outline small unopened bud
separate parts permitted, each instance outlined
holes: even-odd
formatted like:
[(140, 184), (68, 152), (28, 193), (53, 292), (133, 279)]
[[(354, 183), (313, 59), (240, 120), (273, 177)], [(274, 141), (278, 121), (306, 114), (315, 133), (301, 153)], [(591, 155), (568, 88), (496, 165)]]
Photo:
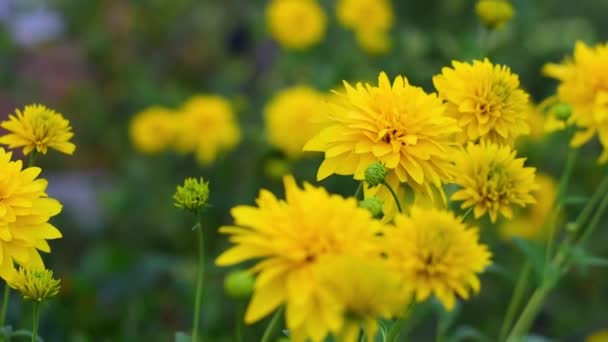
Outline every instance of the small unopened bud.
[(371, 213), (373, 217), (378, 219), (383, 217), (383, 202), (379, 199), (377, 197), (373, 196), (365, 199), (364, 200), (359, 202), (359, 206), (362, 208), (367, 209)]
[(58, 294), (60, 287), (60, 280), (54, 279), (52, 271), (45, 269), (25, 268), (21, 267), (9, 284), (9, 286), (19, 291), (25, 299), (40, 302), (53, 297)]
[(383, 183), (387, 174), (387, 170), (386, 170), (385, 166), (378, 162), (374, 162), (367, 167), (364, 174), (365, 178), (365, 182), (367, 183), (369, 187), (374, 187), (379, 185)]
[(568, 222), (565, 227), (567, 232), (571, 234), (576, 233), (578, 229), (578, 224), (577, 224), (574, 222)]
[(247, 271), (241, 270), (232, 272), (225, 278), (224, 283), (224, 289), (226, 294), (230, 297), (234, 299), (246, 299), (250, 297), (253, 292), (255, 279), (251, 273)]
[(552, 109), (552, 111), (556, 118), (562, 120), (567, 120), (570, 116), (572, 112), (571, 106), (565, 103), (559, 103), (555, 105), (554, 105)]
[(209, 194), (208, 182), (205, 182), (202, 177), (198, 180), (194, 178), (187, 178), (185, 181), (183, 186), (178, 186), (176, 192), (173, 197), (176, 207), (195, 212), (204, 207), (206, 204)]
[(506, 0), (479, 0), (475, 7), (475, 12), (486, 27), (490, 29), (499, 29), (507, 23), (514, 15), (514, 10), (511, 4)]

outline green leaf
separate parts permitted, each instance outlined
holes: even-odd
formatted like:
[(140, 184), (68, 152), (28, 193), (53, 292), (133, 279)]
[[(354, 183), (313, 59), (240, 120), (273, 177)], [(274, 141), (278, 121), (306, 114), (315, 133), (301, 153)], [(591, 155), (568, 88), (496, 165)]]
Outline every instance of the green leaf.
[(572, 259), (574, 264), (582, 268), (582, 272), (586, 272), (588, 267), (608, 267), (608, 259), (596, 256), (590, 254), (581, 246), (575, 246), (570, 251)]
[(175, 333), (175, 342), (192, 342), (192, 337), (188, 334), (184, 332), (179, 331)]
[(544, 248), (539, 244), (535, 242), (520, 238), (517, 237), (513, 238), (513, 242), (518, 249), (523, 253), (526, 258), (531, 264), (538, 284), (542, 283), (543, 279), (546, 275), (546, 265), (545, 261)]
[(568, 205), (576, 205), (585, 204), (589, 202), (590, 198), (585, 196), (568, 196), (564, 201), (565, 204)]
[(455, 331), (447, 340), (449, 342), (471, 341), (490, 342), (493, 340), (474, 328), (469, 326), (459, 326)]

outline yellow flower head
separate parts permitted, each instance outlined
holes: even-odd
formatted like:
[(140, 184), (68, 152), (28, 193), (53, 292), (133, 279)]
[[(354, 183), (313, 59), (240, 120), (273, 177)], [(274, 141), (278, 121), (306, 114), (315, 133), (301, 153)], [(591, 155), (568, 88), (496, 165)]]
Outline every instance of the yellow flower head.
[(391, 41), (389, 35), (384, 31), (365, 29), (360, 29), (356, 31), (356, 40), (359, 46), (366, 52), (373, 55), (378, 55), (385, 54), (389, 52), (391, 48)]
[(455, 155), (455, 183), (462, 188), (454, 193), (450, 199), (463, 202), (461, 208), (465, 209), (474, 206), (474, 214), (476, 219), (488, 212), (492, 222), (496, 221), (499, 212), (508, 219), (513, 218), (512, 205), (518, 205), (523, 207), (536, 201), (530, 192), (539, 189), (535, 181), (535, 175), (536, 169), (532, 167), (524, 167), (525, 158), (516, 158), (516, 153), (511, 147), (482, 142), (478, 144), (469, 143), (465, 150)]
[(339, 0), (336, 9), (336, 13), (339, 23), (345, 27), (356, 31), (363, 30), (370, 32), (385, 32), (389, 30), (393, 23), (393, 11), (390, 0)]
[(481, 287), (477, 274), (483, 272), (490, 263), (491, 253), (485, 245), (479, 243), (478, 228), (469, 228), (450, 212), (432, 208), (425, 209), (413, 206), (409, 216), (397, 215), (395, 219), (395, 228), (387, 229), (384, 233), (387, 260), (401, 277), (404, 291), (413, 294), (418, 302), (425, 301), (432, 293), (436, 296), (446, 309), (450, 310), (454, 307), (456, 295), (464, 299), (469, 299), (470, 290), (477, 293)]
[(556, 182), (551, 176), (544, 174), (537, 174), (536, 181), (539, 187), (537, 193), (537, 202), (529, 206), (529, 210), (523, 215), (512, 220), (506, 222), (500, 226), (499, 231), (501, 238), (508, 240), (514, 237), (518, 237), (530, 239), (544, 239), (550, 232), (542, 228), (549, 228), (552, 226), (545, 227), (544, 225), (550, 214), (557, 192), (557, 186)]
[(9, 284), (13, 289), (18, 290), (22, 295), (26, 299), (39, 302), (49, 299), (57, 295), (60, 289), (60, 280), (54, 279), (52, 271), (43, 268), (21, 267), (14, 278)]
[(510, 21), (514, 14), (513, 6), (506, 0), (479, 0), (475, 7), (475, 12), (485, 26), (491, 29), (499, 29), (505, 25), (506, 23)]
[(326, 289), (341, 313), (341, 327), (337, 333), (337, 341), (350, 342), (355, 342), (359, 341), (360, 326), (364, 326), (368, 342), (374, 342), (377, 330), (377, 319), (381, 318), (388, 319), (399, 314), (404, 310), (408, 296), (404, 295), (400, 285), (399, 278), (387, 265), (385, 261), (379, 258), (367, 258), (342, 255), (334, 257), (326, 258), (324, 263), (319, 268), (319, 280)]
[(608, 329), (603, 329), (594, 332), (585, 338), (585, 342), (608, 342)]
[(299, 50), (308, 48), (316, 44), (322, 40), (325, 34), (327, 17), (321, 6), (318, 4), (317, 0), (271, 0), (268, 4), (266, 10), (266, 17), (267, 25), (272, 36), (283, 48)]
[(0, 148), (0, 198), (3, 198), (0, 202), (0, 277), (8, 281), (14, 277), (16, 272), (14, 262), (24, 266), (30, 266), (36, 268), (45, 268), (38, 251), (50, 252), (50, 247), (46, 240), (59, 238), (62, 236), (58, 229), (48, 222), (49, 218), (58, 214), (61, 210), (61, 205), (57, 200), (47, 197), (46, 193), (47, 181), (43, 179), (36, 179), (42, 170), (37, 167), (32, 167), (22, 170), (22, 164), (21, 160), (11, 161), (12, 154)]
[(175, 140), (177, 124), (178, 124), (177, 115), (173, 110), (161, 107), (155, 106), (146, 109), (141, 112), (137, 113), (131, 121), (129, 131), (132, 143), (138, 151), (148, 154), (153, 154), (161, 152), (172, 146)]
[(221, 227), (220, 232), (230, 235), (233, 246), (217, 258), (216, 263), (222, 267), (250, 260), (258, 260), (252, 270), (257, 273), (254, 292), (245, 316), (245, 322), (250, 323), (257, 321), (282, 305), (286, 304), (286, 323), (295, 340), (303, 340), (306, 336), (318, 342), (331, 331), (338, 331), (342, 320), (340, 310), (333, 303), (332, 298), (318, 280), (317, 269), (324, 264), (324, 258), (339, 255), (357, 255), (362, 256), (377, 255), (376, 233), (382, 230), (382, 224), (372, 218), (368, 211), (357, 206), (357, 201), (353, 198), (346, 199), (337, 195), (331, 195), (324, 189), (305, 183), (303, 189), (299, 189), (292, 177), (285, 177), (285, 200), (278, 200), (270, 191), (262, 190), (257, 200), (257, 206), (238, 206), (232, 209), (235, 225)]
[(240, 131), (231, 106), (227, 100), (220, 96), (206, 95), (200, 95), (188, 99), (184, 104), (180, 116), (176, 144), (179, 151), (186, 152), (194, 151), (199, 162), (205, 165), (211, 164), (217, 157), (220, 152), (227, 151), (235, 147), (240, 142)]
[(15, 115), (10, 115), (8, 121), (3, 121), (0, 125), (11, 133), (0, 137), (0, 144), (5, 144), (11, 149), (23, 147), (23, 153), (26, 155), (35, 150), (39, 153), (46, 154), (49, 147), (70, 155), (74, 153), (76, 146), (69, 141), (74, 135), (69, 122), (60, 114), (41, 105), (26, 105), (23, 111), (17, 109)]
[[(410, 85), (405, 77), (397, 76), (392, 84), (385, 73), (380, 73), (378, 86), (359, 83), (354, 87), (344, 81), (346, 93), (340, 94), (342, 98), (331, 103), (331, 110), (326, 127), (305, 145), (304, 150), (325, 152), (325, 158), (317, 172), (317, 179), (321, 180), (332, 174), (353, 175), (355, 179), (362, 180), (366, 169), (373, 162), (381, 162), (388, 169), (387, 182), (394, 187), (405, 181), (418, 192), (432, 193), (433, 187), (441, 191), (442, 182), (448, 181), (451, 177), (448, 171), (450, 163), (450, 155), (453, 149), (452, 135), (459, 131), (454, 120), (444, 114), (445, 105), (433, 94), (427, 94), (421, 88)], [(376, 195), (387, 204), (393, 202), (392, 198), (369, 192), (370, 195)], [(385, 206), (385, 214), (389, 211)]]
[(325, 110), (325, 95), (308, 86), (295, 86), (281, 91), (267, 104), (264, 111), (265, 115), (266, 132), (270, 143), (281, 150), (290, 158), (294, 159), (302, 156), (303, 152), (302, 149), (305, 143), (317, 133), (320, 119), (323, 115)]
[(472, 64), (454, 61), (452, 62), (453, 68), (443, 67), (442, 73), (433, 77), (433, 82), (440, 96), (447, 101), (449, 114), (458, 120), (458, 126), (462, 128), (462, 141), (473, 141), (482, 140), (494, 142), (501, 144), (513, 144), (518, 135), (530, 133), (526, 114), (526, 107), (528, 103), (528, 95), (521, 89), (518, 76), (512, 73), (508, 67), (501, 65), (493, 65), (487, 58), (483, 62), (475, 60)]
[(571, 142), (571, 146), (578, 147), (587, 142), (597, 133), (604, 152), (600, 157), (600, 162), (608, 162), (608, 43), (601, 44), (591, 47), (582, 42), (576, 42), (573, 58), (568, 58), (561, 64), (546, 64), (543, 70), (545, 74), (560, 81), (557, 93), (558, 99), (570, 105), (572, 111), (567, 123), (574, 124), (581, 129), (576, 133)]

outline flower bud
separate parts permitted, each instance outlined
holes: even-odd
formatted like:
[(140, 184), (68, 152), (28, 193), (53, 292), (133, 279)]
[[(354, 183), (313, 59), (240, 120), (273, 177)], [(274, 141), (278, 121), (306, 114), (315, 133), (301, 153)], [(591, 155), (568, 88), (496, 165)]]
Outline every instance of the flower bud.
[(379, 199), (377, 197), (373, 196), (365, 199), (364, 200), (359, 202), (359, 206), (362, 208), (367, 209), (371, 213), (373, 217), (378, 219), (383, 217), (383, 202)]
[(45, 269), (38, 269), (21, 267), (15, 276), (9, 284), (9, 286), (19, 291), (23, 295), (24, 299), (27, 299), (40, 302), (53, 297), (57, 295), (60, 288), (60, 280), (54, 279), (52, 271)]
[(230, 297), (236, 299), (245, 299), (250, 297), (253, 292), (255, 280), (253, 276), (250, 272), (242, 270), (238, 270), (240, 271), (235, 271), (228, 274), (224, 281), (224, 289), (226, 294)]
[(505, 0), (481, 0), (476, 3), (475, 12), (486, 27), (490, 29), (498, 29), (505, 25), (514, 15), (514, 10), (511, 4)]
[(552, 109), (554, 116), (558, 119), (566, 121), (570, 116), (572, 111), (571, 106), (565, 103), (559, 103), (555, 105), (554, 105)]
[(204, 207), (206, 204), (209, 194), (208, 182), (205, 182), (202, 177), (198, 180), (194, 178), (187, 178), (185, 181), (183, 186), (178, 186), (176, 192), (173, 197), (176, 207), (195, 212)]
[(365, 182), (367, 183), (369, 187), (374, 187), (379, 185), (383, 183), (387, 173), (385, 166), (378, 162), (374, 162), (367, 167), (364, 174), (365, 178)]

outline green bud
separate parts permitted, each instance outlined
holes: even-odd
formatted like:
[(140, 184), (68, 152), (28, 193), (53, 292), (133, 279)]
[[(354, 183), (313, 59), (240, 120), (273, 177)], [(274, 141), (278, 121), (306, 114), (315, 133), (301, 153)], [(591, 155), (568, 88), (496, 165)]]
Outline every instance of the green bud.
[(378, 162), (374, 162), (367, 167), (364, 174), (365, 178), (365, 182), (367, 183), (369, 187), (374, 187), (379, 185), (383, 183), (385, 178), (387, 174), (387, 171), (384, 165)]
[(359, 206), (362, 208), (367, 209), (371, 213), (373, 217), (379, 219), (383, 217), (383, 202), (379, 199), (377, 197), (373, 196), (365, 199), (364, 200), (359, 202)]
[(234, 299), (246, 299), (250, 297), (253, 292), (255, 279), (251, 273), (243, 270), (242, 270), (232, 272), (225, 278), (224, 283), (224, 289), (226, 294), (230, 297)]
[(565, 227), (567, 232), (573, 234), (571, 233), (576, 233), (578, 229), (578, 225), (574, 222), (568, 222)]
[(553, 113), (554, 113), (555, 117), (561, 120), (567, 120), (570, 116), (572, 112), (571, 106), (569, 104), (563, 103), (559, 103), (555, 105), (554, 105), (552, 109)]
[(206, 204), (209, 194), (209, 187), (207, 181), (206, 183), (202, 177), (198, 180), (194, 178), (187, 178), (185, 181), (183, 186), (177, 186), (177, 190), (173, 197), (176, 207), (195, 212), (204, 207)]

